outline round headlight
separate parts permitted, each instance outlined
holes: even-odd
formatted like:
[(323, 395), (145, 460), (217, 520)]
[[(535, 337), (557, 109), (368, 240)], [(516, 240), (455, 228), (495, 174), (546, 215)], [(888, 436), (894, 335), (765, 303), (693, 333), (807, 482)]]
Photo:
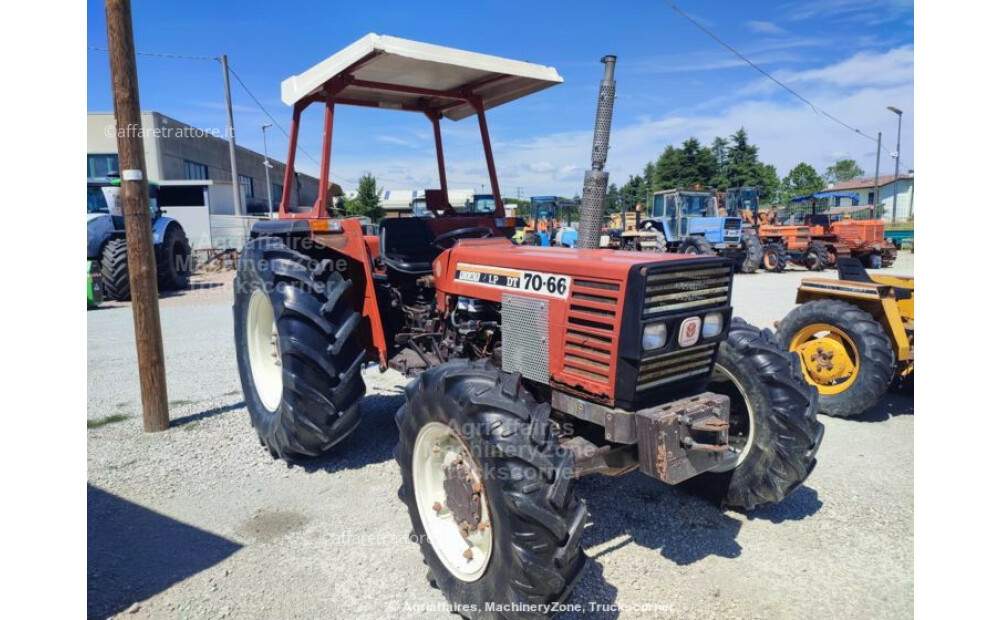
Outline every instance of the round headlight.
[(667, 332), (665, 323), (653, 323), (645, 325), (642, 335), (642, 348), (645, 351), (661, 348), (666, 344)]
[(717, 312), (713, 312), (706, 315), (703, 320), (702, 335), (703, 338), (712, 338), (717, 336), (722, 332), (724, 321), (723, 315)]

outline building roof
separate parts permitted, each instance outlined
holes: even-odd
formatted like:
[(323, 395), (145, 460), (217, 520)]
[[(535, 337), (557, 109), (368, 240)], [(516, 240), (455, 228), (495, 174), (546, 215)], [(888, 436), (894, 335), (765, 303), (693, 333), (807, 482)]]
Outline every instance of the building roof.
[(331, 80), (346, 79), (348, 84), (335, 96), (343, 102), (393, 109), (425, 109), (440, 110), (447, 119), (459, 120), (475, 113), (475, 109), (466, 101), (456, 95), (469, 91), (481, 97), (484, 108), (489, 109), (563, 82), (555, 69), (551, 67), (398, 38), (370, 33), (302, 73), (288, 78), (281, 83), (282, 100), (287, 106), (321, 92)]
[[(852, 190), (870, 188), (874, 188), (876, 185), (874, 177), (861, 177), (830, 185), (826, 189), (826, 191), (833, 191)], [(894, 175), (886, 175), (878, 177), (878, 186), (883, 187), (892, 183), (894, 179)], [(899, 176), (899, 180), (913, 180), (915, 174), (911, 173), (901, 174)]]

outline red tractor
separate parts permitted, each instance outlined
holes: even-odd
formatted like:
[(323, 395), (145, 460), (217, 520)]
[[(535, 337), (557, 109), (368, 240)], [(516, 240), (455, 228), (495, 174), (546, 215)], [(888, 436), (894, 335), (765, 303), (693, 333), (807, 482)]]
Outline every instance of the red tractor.
[[(589, 474), (619, 475), (636, 469), (669, 484), (684, 484), (728, 505), (749, 509), (779, 501), (805, 481), (814, 466), (823, 427), (816, 421), (816, 393), (770, 334), (731, 316), (732, 262), (722, 258), (515, 245), (508, 237), (513, 223), (504, 214), (484, 112), (563, 81), (551, 67), (370, 34), (313, 68), (282, 83), (282, 97), (294, 110), (280, 219), (258, 223), (239, 260), (234, 303), (236, 351), (246, 405), (260, 440), (275, 457), (291, 460), (319, 455), (335, 446), (361, 423), (365, 364), (397, 369), (415, 377), (398, 412), (400, 491), (432, 580), (454, 607), (476, 617), (499, 617), (527, 607), (542, 616), (568, 597), (585, 564), (580, 539), (587, 519), (585, 504), (574, 494), (574, 479)], [(357, 219), (333, 219), (326, 209), (333, 113), (336, 105), (359, 105), (417, 112), (431, 120), (441, 188), (427, 191), (428, 210), (441, 216), (383, 220), (377, 235), (366, 235)], [(496, 209), (493, 214), (458, 213), (449, 205), (439, 122), (477, 117)], [(312, 103), (325, 108), (320, 196), (315, 204), (299, 210), (289, 204), (300, 115)], [(600, 231), (602, 165), (587, 173), (580, 240), (593, 248)], [(614, 82), (606, 75), (600, 100), (609, 121)]]

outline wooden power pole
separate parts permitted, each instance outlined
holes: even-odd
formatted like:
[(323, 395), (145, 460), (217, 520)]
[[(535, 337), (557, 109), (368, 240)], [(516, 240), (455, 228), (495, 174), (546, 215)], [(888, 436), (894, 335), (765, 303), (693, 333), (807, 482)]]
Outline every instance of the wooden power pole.
[(144, 430), (148, 432), (167, 430), (169, 418), (163, 347), (158, 302), (158, 293), (148, 196), (148, 182), (146, 178), (130, 0), (106, 0), (106, 19), (121, 181), (121, 194), (125, 224), (128, 264), (143, 415)]

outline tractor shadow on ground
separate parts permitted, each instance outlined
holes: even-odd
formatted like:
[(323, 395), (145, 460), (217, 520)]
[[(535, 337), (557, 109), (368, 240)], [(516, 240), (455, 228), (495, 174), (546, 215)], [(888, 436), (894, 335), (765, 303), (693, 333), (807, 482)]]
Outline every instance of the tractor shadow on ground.
[(159, 291), (159, 298), (162, 299), (180, 297), (200, 291), (219, 288), (226, 285), (222, 282), (192, 282), (188, 288), (182, 289), (165, 290)]
[(845, 419), (849, 421), (866, 423), (883, 422), (898, 416), (914, 415), (914, 397), (912, 393), (908, 394), (888, 391), (875, 406), (862, 414)]
[(241, 548), (240, 544), (150, 510), (87, 484), (87, 618), (106, 618), (127, 609), (132, 603), (144, 600), (226, 559)]
[(743, 549), (736, 540), (742, 523), (708, 502), (637, 472), (617, 478), (594, 476), (581, 479), (577, 486), (577, 494), (587, 499), (591, 523), (582, 536), (585, 549), (602, 548), (588, 553), (592, 557), (599, 557), (631, 544), (657, 550), (664, 558), (682, 566), (690, 565), (710, 556), (737, 558)]
[(398, 432), (394, 417), (396, 412), (406, 401), (401, 386), (397, 394), (369, 394), (361, 401), (362, 414), (360, 423), (342, 443), (334, 447), (325, 455), (312, 459), (296, 461), (289, 467), (300, 467), (309, 473), (322, 472), (331, 473), (343, 470), (358, 469), (372, 464), (381, 463), (393, 458), (393, 452), (398, 440)]
[(558, 620), (579, 620), (584, 619), (613, 620), (619, 617), (619, 613), (615, 606), (618, 592), (617, 588), (607, 582), (604, 577), (604, 568), (598, 562), (588, 561), (570, 599), (566, 602), (568, 609), (554, 617)]

